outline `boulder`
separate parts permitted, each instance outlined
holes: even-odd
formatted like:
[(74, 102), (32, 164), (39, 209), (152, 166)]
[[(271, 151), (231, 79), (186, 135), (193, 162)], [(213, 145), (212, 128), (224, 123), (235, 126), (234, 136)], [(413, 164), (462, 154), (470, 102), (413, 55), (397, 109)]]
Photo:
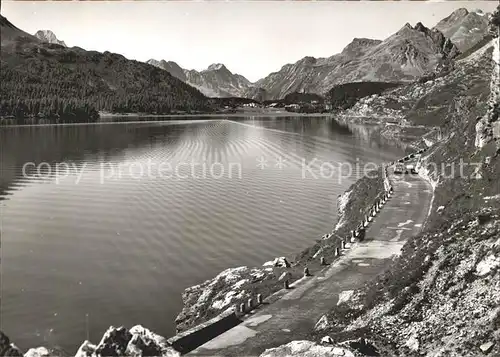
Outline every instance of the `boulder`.
[(483, 344), (479, 347), (484, 354), (488, 354), (492, 350), (495, 343), (491, 341)]

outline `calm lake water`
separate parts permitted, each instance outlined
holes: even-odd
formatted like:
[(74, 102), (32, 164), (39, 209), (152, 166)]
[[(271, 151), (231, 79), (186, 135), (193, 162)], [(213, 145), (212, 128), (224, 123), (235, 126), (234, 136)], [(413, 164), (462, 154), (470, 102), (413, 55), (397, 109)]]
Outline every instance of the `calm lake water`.
[[(401, 155), (401, 150), (379, 139), (373, 127), (344, 126), (328, 118), (295, 117), (291, 118), (232, 118), (228, 120), (205, 120), (11, 128), (0, 129), (1, 166), (0, 179), (2, 274), (1, 328), (23, 350), (40, 345), (59, 346), (73, 354), (87, 335), (87, 321), (91, 340), (97, 343), (108, 325), (129, 327), (141, 324), (167, 337), (175, 333), (175, 318), (182, 308), (181, 294), (185, 288), (213, 277), (226, 268), (244, 265), (257, 266), (277, 256), (295, 254), (312, 243), (335, 225), (337, 212), (336, 198), (356, 180), (358, 171), (339, 180), (339, 173), (331, 174), (331, 168), (340, 163), (358, 164), (391, 161)], [(304, 170), (305, 163), (311, 171)]]

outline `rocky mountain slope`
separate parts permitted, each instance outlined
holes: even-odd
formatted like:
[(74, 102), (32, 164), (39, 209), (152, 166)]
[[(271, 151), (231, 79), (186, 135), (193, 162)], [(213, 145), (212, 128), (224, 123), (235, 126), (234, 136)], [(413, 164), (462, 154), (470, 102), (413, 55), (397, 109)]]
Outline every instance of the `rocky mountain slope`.
[(54, 44), (57, 44), (62, 46), (67, 47), (64, 41), (59, 40), (53, 32), (49, 30), (40, 30), (36, 32), (34, 36), (41, 40), (43, 42)]
[(203, 71), (189, 70), (181, 68), (178, 64), (172, 61), (168, 61), (163, 60), (159, 61), (150, 58), (147, 63), (163, 69), (188, 84), (196, 88), (208, 97), (242, 97), (247, 90), (252, 86), (251, 82), (244, 77), (238, 74), (234, 74), (230, 71), (222, 64), (213, 64)]
[(409, 82), (436, 68), (442, 61), (453, 58), (459, 53), (455, 45), (445, 38), (443, 34), (436, 30), (431, 30), (419, 23), (414, 28), (408, 23), (394, 34), (383, 41), (363, 39), (356, 39), (339, 54), (326, 58), (305, 57), (294, 64), (287, 64), (278, 71), (257, 82), (255, 86), (265, 90), (269, 99), (281, 98), (291, 92), (302, 91), (321, 94), (325, 93), (335, 85), (340, 84), (359, 81), (374, 82)]
[(440, 31), (455, 44), (460, 51), (463, 52), (469, 49), (481, 40), (488, 27), (489, 14), (486, 14), (480, 11), (470, 12), (466, 8), (462, 8), (455, 11), (449, 16), (439, 22), (434, 28)]

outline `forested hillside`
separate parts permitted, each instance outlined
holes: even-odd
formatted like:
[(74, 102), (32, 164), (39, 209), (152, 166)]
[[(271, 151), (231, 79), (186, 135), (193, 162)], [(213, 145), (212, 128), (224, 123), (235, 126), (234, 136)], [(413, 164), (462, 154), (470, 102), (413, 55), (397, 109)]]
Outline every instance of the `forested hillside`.
[(344, 110), (349, 108), (358, 102), (359, 99), (370, 96), (374, 94), (380, 94), (389, 89), (397, 87), (401, 85), (400, 83), (372, 82), (356, 82), (354, 83), (350, 83), (334, 86), (326, 95), (326, 101), (331, 105), (333, 109)]
[[(174, 77), (167, 72), (145, 63), (127, 59), (123, 56), (107, 52), (86, 51), (78, 47), (68, 48), (55, 44), (42, 43), (26, 36), (2, 17), (0, 23), (2, 30), (2, 44), (0, 58), (0, 113), (3, 123), (14, 124), (30, 123), (45, 120), (60, 122), (96, 121), (98, 117), (98, 111), (117, 112), (140, 112), (156, 114), (166, 114), (178, 111), (194, 112), (208, 110), (209, 103), (206, 97), (197, 90)], [(4, 38), (4, 28), (9, 28), (9, 38)], [(14, 35), (19, 31), (19, 37)]]

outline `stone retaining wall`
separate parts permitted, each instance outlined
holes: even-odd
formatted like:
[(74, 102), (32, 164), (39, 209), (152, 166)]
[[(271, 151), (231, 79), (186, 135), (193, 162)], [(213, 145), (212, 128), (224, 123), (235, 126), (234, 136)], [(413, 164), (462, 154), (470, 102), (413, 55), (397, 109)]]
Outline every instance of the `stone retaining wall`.
[(181, 333), (180, 333), (166, 341), (176, 350), (183, 354), (187, 353), (202, 345), (217, 336), (239, 324), (241, 321), (235, 309), (231, 308), (217, 316), (207, 321)]

